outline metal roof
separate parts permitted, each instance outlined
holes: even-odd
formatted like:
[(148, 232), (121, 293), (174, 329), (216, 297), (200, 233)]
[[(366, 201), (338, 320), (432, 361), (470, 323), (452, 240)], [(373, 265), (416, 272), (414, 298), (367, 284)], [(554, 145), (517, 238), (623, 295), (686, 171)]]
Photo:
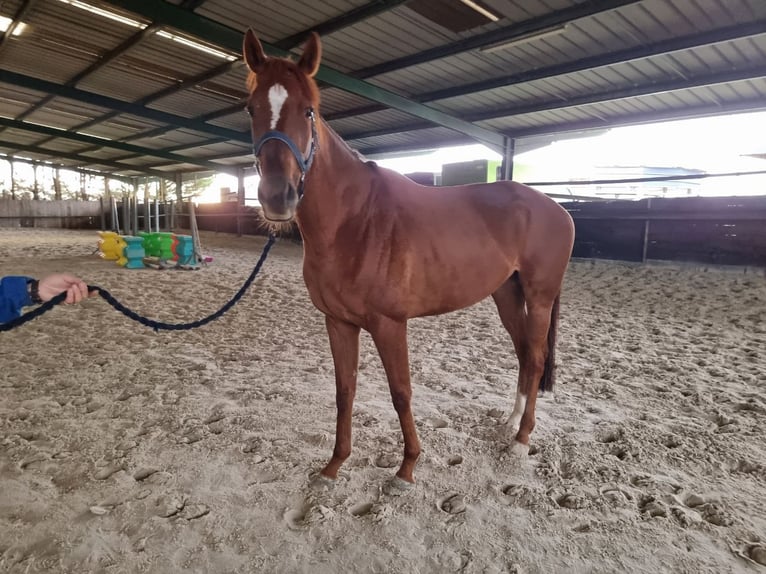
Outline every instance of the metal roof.
[[(496, 149), (513, 146), (517, 152), (586, 130), (671, 119), (766, 109), (766, 0), (477, 0), (471, 3), (460, 0), (283, 0), (279, 3), (247, 0), (4, 0), (0, 4), (0, 21), (11, 25), (0, 37), (0, 153), (129, 176), (148, 175), (173, 177), (179, 171), (218, 169), (234, 173), (251, 165), (249, 123), (243, 111), (246, 71), (240, 53), (243, 32), (251, 26), (273, 56), (296, 52), (310, 30), (321, 33), (324, 63), (319, 73), (323, 116), (350, 145), (367, 155), (419, 150), (480, 141)], [(467, 4), (479, 5), (486, 13), (478, 16)]]

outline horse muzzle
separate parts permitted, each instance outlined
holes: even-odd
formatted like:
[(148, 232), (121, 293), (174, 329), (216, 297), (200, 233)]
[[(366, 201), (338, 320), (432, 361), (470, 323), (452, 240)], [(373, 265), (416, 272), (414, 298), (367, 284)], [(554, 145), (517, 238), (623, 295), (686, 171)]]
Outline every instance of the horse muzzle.
[(265, 219), (271, 222), (285, 222), (293, 219), (298, 205), (299, 197), (295, 186), (284, 178), (279, 177), (277, 178), (262, 179), (258, 189), (258, 200), (261, 205)]

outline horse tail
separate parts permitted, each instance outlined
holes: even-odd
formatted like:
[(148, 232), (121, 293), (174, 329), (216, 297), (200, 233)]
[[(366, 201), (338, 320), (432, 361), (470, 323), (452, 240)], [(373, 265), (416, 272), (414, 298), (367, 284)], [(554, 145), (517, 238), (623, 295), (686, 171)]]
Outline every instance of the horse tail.
[(559, 312), (560, 294), (555, 298), (551, 311), (551, 317), (550, 324), (547, 336), (547, 352), (542, 376), (540, 381), (539, 388), (541, 392), (549, 391), (553, 391), (555, 380), (555, 352)]

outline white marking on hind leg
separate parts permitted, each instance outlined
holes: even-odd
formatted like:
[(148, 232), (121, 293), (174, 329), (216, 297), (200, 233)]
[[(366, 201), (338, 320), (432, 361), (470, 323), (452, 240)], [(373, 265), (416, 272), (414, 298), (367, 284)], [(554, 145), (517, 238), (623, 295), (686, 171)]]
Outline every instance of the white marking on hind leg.
[(514, 407), (507, 424), (511, 429), (517, 430), (526, 407), (527, 399), (526, 395), (522, 394), (521, 392), (517, 392)]
[(288, 96), (287, 90), (280, 84), (275, 84), (269, 89), (268, 98), (271, 110), (271, 120), (270, 129), (275, 130), (281, 115), (281, 110)]

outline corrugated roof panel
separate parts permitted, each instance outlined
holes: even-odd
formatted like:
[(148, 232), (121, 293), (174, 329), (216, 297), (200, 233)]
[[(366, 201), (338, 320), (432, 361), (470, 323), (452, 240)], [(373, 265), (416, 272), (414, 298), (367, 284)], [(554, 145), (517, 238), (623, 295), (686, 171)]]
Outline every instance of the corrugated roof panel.
[(209, 124), (230, 129), (237, 131), (249, 133), (251, 126), (248, 115), (242, 109), (240, 111), (213, 119), (207, 121)]
[(401, 7), (366, 21), (361, 22), (339, 33), (331, 35), (323, 39), (323, 51), (326, 63), (342, 71), (351, 71), (412, 54), (460, 38), (450, 33), (406, 7)]
[[(30, 34), (24, 33), (17, 38), (28, 38), (35, 43), (45, 43), (63, 48), (70, 52), (77, 52), (90, 54), (96, 57), (113, 48), (142, 29), (79, 8), (74, 5), (53, 0), (48, 1), (35, 3), (25, 21), (30, 27)], [(144, 25), (149, 22), (130, 13), (122, 12), (129, 15), (128, 19)], [(120, 10), (112, 6), (103, 6), (103, 9), (119, 14)]]
[(187, 149), (177, 153), (193, 158), (202, 158), (215, 157), (227, 154), (234, 156), (245, 156), (252, 153), (251, 147), (244, 144), (240, 145), (225, 143), (219, 143), (215, 144), (203, 145), (196, 147)]
[[(61, 138), (57, 138), (45, 143), (43, 147), (49, 149), (65, 153), (80, 153), (87, 149), (90, 145), (74, 141)], [(89, 153), (83, 153), (83, 155), (89, 156)]]
[(240, 0), (207, 0), (196, 12), (237, 30), (243, 30), (250, 25), (263, 41), (272, 43), (280, 39), (313, 27), (331, 18), (366, 3), (364, 0), (354, 2), (338, 0), (322, 2), (305, 1), (301, 0), (288, 3), (271, 2), (267, 3), (256, 3)]
[(8, 0), (0, 3), (0, 15), (11, 18), (15, 16), (18, 11), (23, 3), (23, 0)]
[(132, 116), (122, 114), (106, 121), (89, 127), (85, 131), (87, 134), (108, 139), (119, 140), (160, 126), (161, 124)]
[(0, 83), (0, 116), (14, 118), (30, 108), (33, 103), (45, 96), (43, 92), (18, 87), (4, 83)]
[(166, 77), (151, 75), (145, 70), (126, 67), (122, 61), (113, 63), (96, 71), (77, 85), (81, 89), (125, 101), (133, 101), (175, 84), (173, 80)]
[[(225, 63), (227, 59), (203, 51), (166, 37), (160, 32), (153, 35), (130, 49), (122, 59), (128, 59), (132, 62), (137, 61), (143, 63), (142, 67), (148, 67), (155, 66), (160, 69), (168, 70), (173, 77), (179, 78), (194, 76)], [(239, 57), (238, 53), (229, 55)]]
[(10, 144), (33, 145), (45, 136), (39, 134), (13, 128), (7, 128), (2, 133), (2, 137), (0, 141)]
[(75, 101), (70, 99), (57, 96), (45, 106), (52, 110), (74, 115), (80, 115), (86, 119), (90, 119), (98, 117), (109, 112), (109, 109), (79, 101)]
[(231, 92), (239, 92), (243, 95), (247, 95), (246, 81), (248, 76), (248, 70), (246, 66), (242, 65), (237, 65), (235, 68), (225, 74), (217, 76), (211, 81), (216, 84), (224, 87)]
[(24, 118), (24, 121), (36, 124), (53, 127), (61, 129), (69, 129), (82, 123), (88, 119), (87, 116), (71, 114), (59, 111), (46, 107), (36, 111)]
[(357, 133), (364, 131), (372, 131), (392, 125), (404, 125), (422, 121), (406, 113), (389, 109), (359, 116), (350, 117), (332, 121), (331, 127), (340, 134)]
[(151, 101), (149, 107), (183, 117), (193, 117), (206, 114), (212, 110), (223, 109), (235, 104), (238, 100), (230, 98), (224, 98), (219, 95), (205, 92), (195, 88), (175, 93), (160, 99)]
[(323, 115), (328, 115), (333, 113), (364, 106), (370, 105), (372, 102), (366, 98), (345, 92), (337, 88), (331, 88), (327, 87), (322, 89), (320, 93), (320, 110)]
[(209, 140), (210, 136), (196, 131), (184, 129), (177, 129), (146, 138), (131, 139), (129, 143), (139, 146), (156, 149), (160, 149), (183, 145), (197, 144), (201, 142)]
[(2, 67), (7, 70), (61, 84), (66, 82), (93, 62), (92, 58), (79, 53), (66, 50), (61, 50), (60, 46), (50, 46), (42, 43), (23, 41), (19, 41), (16, 37), (12, 37), (2, 51)]

